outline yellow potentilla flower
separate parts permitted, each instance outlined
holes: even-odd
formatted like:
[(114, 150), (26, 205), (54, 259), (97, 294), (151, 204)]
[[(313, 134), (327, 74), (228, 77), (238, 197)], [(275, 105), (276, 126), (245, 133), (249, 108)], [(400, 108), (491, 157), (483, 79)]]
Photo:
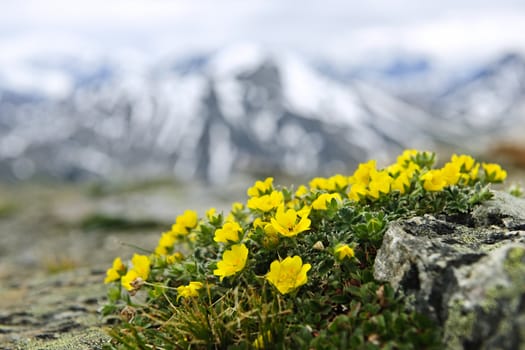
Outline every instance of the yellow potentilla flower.
[(453, 154), (451, 157), (451, 162), (459, 166), (461, 172), (466, 173), (470, 172), (473, 167), (475, 166), (476, 162), (474, 158), (469, 155), (463, 155), (465, 154), (459, 155)]
[(133, 284), (137, 279), (142, 278), (135, 269), (130, 269), (121, 279), (121, 284), (126, 290), (131, 291), (135, 290), (136, 289), (133, 285)]
[(337, 246), (334, 251), (338, 259), (342, 261), (345, 257), (351, 258), (355, 256), (354, 250), (349, 246), (346, 244), (341, 244)]
[(300, 256), (296, 256), (292, 257), (288, 257), (281, 261), (276, 260), (271, 263), (270, 270), (265, 277), (270, 283), (276, 287), (281, 294), (286, 294), (293, 291), (307, 282), (307, 273), (311, 268), (310, 264), (303, 264)]
[(289, 209), (285, 211), (284, 206), (280, 206), (277, 210), (275, 217), (271, 219), (271, 223), (274, 229), (279, 233), (284, 236), (291, 237), (295, 236), (300, 233), (306, 231), (310, 229), (311, 220), (306, 216), (300, 217), (294, 209)]
[(331, 191), (336, 191), (344, 189), (349, 183), (349, 177), (345, 176), (341, 174), (337, 174), (332, 176), (328, 179), (328, 190)]
[(189, 229), (183, 225), (179, 223), (174, 223), (176, 224), (173, 224), (169, 233), (170, 233), (176, 237), (177, 236), (184, 236), (188, 234), (189, 233)]
[(279, 242), (279, 237), (278, 233), (275, 229), (271, 223), (267, 223), (264, 227), (263, 230), (264, 228), (265, 235), (263, 239), (263, 245), (267, 248), (276, 246)]
[(393, 180), (390, 176), (387, 171), (381, 171), (377, 172), (372, 172), (371, 177), (368, 187), (369, 189), (367, 194), (376, 199), (379, 198), (380, 194), (386, 194), (390, 192), (390, 186)]
[(460, 172), (460, 166), (455, 163), (450, 162), (445, 164), (443, 168), (441, 169), (441, 173), (443, 177), (447, 183), (447, 185), (454, 185), (458, 183), (460, 178), (461, 173)]
[(232, 212), (235, 213), (243, 210), (244, 206), (244, 204), (240, 202), (234, 202), (232, 205)]
[(210, 221), (216, 217), (217, 213), (216, 208), (212, 207), (206, 211), (206, 216), (209, 221)]
[(177, 300), (181, 297), (189, 298), (190, 297), (198, 297), (199, 295), (199, 290), (203, 287), (203, 283), (199, 282), (190, 282), (189, 284), (185, 286), (181, 286), (177, 287), (177, 294), (178, 292)]
[(483, 163), (482, 166), (485, 172), (485, 174), (487, 181), (492, 182), (500, 182), (504, 181), (507, 176), (507, 172), (501, 168), (502, 167), (498, 164), (492, 163)]
[(303, 185), (300, 185), (296, 191), (295, 194), (296, 197), (301, 197), (309, 193), (309, 191), (307, 187)]
[(227, 243), (228, 241), (235, 242), (239, 242), (239, 234), (242, 233), (242, 227), (238, 223), (233, 221), (234, 222), (226, 222), (223, 227), (215, 231), (214, 242), (220, 242)]
[(470, 170), (469, 174), (468, 174), (471, 180), (476, 180), (478, 178), (478, 174), (480, 166), (479, 162), (478, 164), (477, 162), (471, 170)]
[(314, 177), (309, 183), (310, 188), (313, 189), (324, 190), (328, 190), (329, 184), (329, 182), (327, 178), (319, 177)]
[(256, 181), (254, 185), (247, 190), (247, 195), (250, 197), (258, 197), (268, 193), (268, 192), (272, 190), (273, 186), (273, 179), (272, 177), (268, 177), (263, 181)]
[(354, 173), (349, 179), (349, 183), (353, 185), (356, 184), (362, 184), (366, 186), (369, 184), (371, 174), (377, 171), (376, 168), (376, 160), (371, 160), (366, 163), (359, 164), (358, 168)]
[(425, 190), (430, 192), (441, 191), (447, 184), (447, 182), (441, 171), (442, 170), (431, 170), (424, 174), (420, 177), (424, 182), (423, 186)]
[(175, 253), (170, 255), (166, 257), (166, 260), (167, 264), (173, 264), (177, 262), (182, 261), (184, 258), (183, 254), (179, 252), (175, 252)]
[(366, 185), (362, 183), (356, 183), (351, 185), (350, 191), (348, 194), (349, 199), (353, 200), (357, 202), (361, 200), (366, 195), (368, 191), (367, 189), (367, 185)]
[(408, 163), (408, 165), (405, 170), (405, 172), (407, 175), (409, 179), (412, 179), (414, 177), (415, 173), (421, 170), (420, 166), (418, 164), (411, 162), (412, 163)]
[(336, 199), (336, 201), (340, 202), (342, 201), (341, 197), (339, 193), (330, 193), (332, 194), (327, 193), (323, 193), (312, 203), (312, 207), (317, 210), (327, 210), (327, 203), (331, 203), (332, 199)]
[(391, 190), (396, 190), (403, 194), (407, 191), (406, 190), (410, 185), (410, 181), (408, 176), (406, 172), (402, 172), (392, 181), (391, 186)]
[(196, 212), (192, 210), (186, 210), (184, 213), (176, 218), (176, 224), (186, 228), (191, 229), (196, 227), (198, 222), (198, 216)]
[(414, 149), (406, 149), (408, 150), (404, 150), (402, 154), (397, 157), (397, 163), (403, 167), (409, 166), (407, 165), (412, 162), (414, 157), (419, 153), (419, 151)]
[(105, 284), (118, 280), (121, 276), (126, 270), (126, 268), (122, 261), (120, 257), (118, 257), (114, 259), (114, 260), (111, 268), (107, 270), (106, 275), (106, 277), (104, 281)]
[(386, 169), (386, 171), (393, 177), (395, 177), (401, 173), (404, 172), (405, 168), (399, 164), (397, 163), (396, 163), (389, 165)]
[(264, 226), (268, 224), (268, 223), (264, 221), (259, 217), (257, 217), (253, 222), (253, 224), (252, 224), (254, 228), (258, 228), (259, 227), (264, 228)]
[(176, 242), (176, 237), (170, 232), (166, 232), (162, 234), (158, 244), (154, 252), (158, 255), (167, 255)]
[(312, 207), (307, 205), (304, 205), (301, 209), (297, 211), (297, 215), (300, 217), (305, 217), (309, 216), (309, 215), (311, 211)]
[(264, 212), (270, 211), (280, 205), (284, 201), (284, 197), (282, 192), (278, 191), (274, 191), (270, 194), (265, 195), (258, 197), (253, 197), (248, 200), (247, 205), (249, 209), (256, 210), (260, 210)]
[(247, 259), (248, 255), (248, 251), (247, 247), (243, 244), (238, 244), (232, 246), (230, 250), (226, 250), (223, 255), (222, 260), (217, 263), (217, 269), (214, 270), (213, 274), (220, 277), (220, 282), (225, 277), (231, 276), (244, 269)]
[(134, 255), (131, 260), (133, 267), (132, 269), (137, 272), (138, 276), (145, 280), (148, 278), (150, 270), (150, 261), (149, 257), (144, 255), (134, 254)]
[(224, 222), (236, 222), (236, 220), (232, 213), (231, 212), (225, 217)]

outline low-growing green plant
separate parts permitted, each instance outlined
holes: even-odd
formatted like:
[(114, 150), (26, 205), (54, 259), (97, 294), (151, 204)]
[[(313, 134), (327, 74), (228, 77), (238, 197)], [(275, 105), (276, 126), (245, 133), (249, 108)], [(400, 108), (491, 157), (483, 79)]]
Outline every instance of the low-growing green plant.
[(89, 231), (98, 230), (103, 230), (107, 231), (112, 230), (129, 230), (152, 229), (159, 229), (166, 225), (159, 221), (151, 219), (146, 219), (132, 220), (123, 216), (102, 214), (103, 213), (95, 213), (86, 216), (79, 222), (78, 226), (83, 230)]
[(110, 284), (105, 315), (120, 314), (121, 321), (109, 331), (115, 341), (111, 348), (148, 349), (424, 349), (440, 348), (440, 330), (422, 315), (406, 310), (403, 302), (388, 284), (373, 279), (373, 263), (384, 233), (392, 220), (428, 213), (458, 214), (467, 212), (491, 196), (488, 185), (505, 180), (506, 173), (498, 164), (480, 164), (468, 155), (454, 155), (442, 168), (434, 169), (435, 153), (407, 150), (400, 155), (396, 163), (378, 170), (374, 160), (361, 164), (351, 176), (335, 175), (329, 178), (315, 178), (307, 185), (291, 188), (274, 186), (272, 178), (257, 182), (247, 190), (247, 203), (233, 203), (230, 213), (218, 213), (212, 208), (202, 217), (190, 209), (178, 216), (170, 231), (161, 234), (157, 248), (148, 255), (135, 254), (128, 265), (116, 258), (104, 282)]

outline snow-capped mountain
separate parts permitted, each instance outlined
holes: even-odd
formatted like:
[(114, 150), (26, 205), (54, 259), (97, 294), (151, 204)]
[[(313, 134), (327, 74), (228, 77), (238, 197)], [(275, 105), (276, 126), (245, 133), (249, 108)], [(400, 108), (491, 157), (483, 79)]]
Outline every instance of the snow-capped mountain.
[(492, 135), (498, 131), (506, 132), (514, 128), (523, 126), (525, 122), (525, 58), (516, 54), (509, 54), (475, 71), (470, 75), (463, 79), (452, 83), (433, 99), (430, 108), (434, 114), (453, 122), (471, 134), (488, 133)]
[[(309, 176), (351, 170), (357, 163), (373, 157), (385, 161), (406, 147), (431, 148), (433, 142), (460, 142), (463, 130), (446, 118), (437, 118), (427, 111), (390, 94), (368, 82), (359, 80), (337, 81), (321, 73), (295, 56), (271, 54), (256, 46), (244, 45), (186, 60), (164, 63), (145, 69), (124, 69), (117, 64), (99, 64), (90, 69), (75, 69), (75, 65), (52, 65), (53, 71), (69, 84), (62, 85), (61, 95), (44, 93), (53, 89), (42, 90), (13, 88), (4, 77), (0, 66), (0, 174), (24, 178), (37, 174), (73, 179), (94, 176), (142, 176), (174, 174), (178, 177), (192, 179), (199, 178), (214, 182), (224, 181), (235, 171), (252, 171), (268, 173), (279, 171), (295, 175)], [(436, 100), (446, 101), (455, 95), (451, 93)], [(468, 123), (468, 115), (454, 122)], [(499, 76), (498, 70), (494, 69), (493, 77)]]

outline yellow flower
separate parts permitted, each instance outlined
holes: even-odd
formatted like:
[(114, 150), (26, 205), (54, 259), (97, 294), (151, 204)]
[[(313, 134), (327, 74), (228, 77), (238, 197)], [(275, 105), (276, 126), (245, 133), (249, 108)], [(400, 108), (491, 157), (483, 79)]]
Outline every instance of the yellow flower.
[(175, 252), (175, 253), (170, 255), (166, 257), (166, 260), (167, 264), (173, 264), (180, 261), (184, 259), (184, 258), (183, 254), (179, 252)]
[(328, 183), (328, 179), (321, 177), (314, 177), (309, 183), (310, 188), (315, 189), (324, 190), (328, 190), (329, 185)]
[(176, 237), (172, 234), (170, 232), (166, 232), (162, 234), (158, 244), (154, 252), (158, 255), (166, 255), (169, 253), (170, 249), (172, 249), (176, 241)]
[(410, 180), (411, 179), (414, 177), (415, 173), (421, 170), (420, 166), (418, 164), (414, 163), (409, 163), (405, 170), (405, 172)]
[(271, 343), (272, 341), (272, 336), (270, 331), (267, 331), (266, 334), (261, 334), (253, 341), (252, 345), (255, 349), (259, 350), (261, 349), (265, 349), (267, 343), (265, 343), (265, 341), (266, 339), (266, 342)]
[(297, 211), (297, 215), (301, 217), (307, 217), (310, 213), (312, 208), (310, 206), (306, 205), (304, 205), (301, 209)]
[(469, 175), (470, 179), (473, 180), (477, 179), (478, 177), (478, 173), (480, 165), (479, 163), (476, 163), (474, 167), (470, 170)]
[(396, 190), (403, 194), (407, 191), (406, 190), (410, 185), (409, 177), (408, 176), (406, 172), (402, 172), (392, 181), (391, 186), (391, 190)]
[(439, 170), (431, 170), (421, 176), (421, 178), (424, 182), (423, 186), (426, 191), (441, 191), (447, 184), (447, 183), (441, 171)]
[(244, 269), (247, 259), (248, 255), (248, 251), (247, 247), (243, 244), (232, 245), (231, 249), (224, 252), (222, 260), (217, 263), (217, 269), (214, 270), (214, 275), (219, 276), (221, 281), (222, 281), (224, 277), (231, 276)]
[(355, 256), (354, 250), (349, 246), (345, 244), (339, 244), (335, 249), (335, 253), (338, 259), (342, 261), (345, 257), (351, 258)]
[(214, 242), (220, 242), (227, 243), (228, 241), (237, 242), (239, 241), (239, 235), (242, 231), (241, 227), (238, 223), (233, 221), (234, 222), (228, 222), (224, 224), (222, 228), (215, 230)]
[(181, 297), (186, 297), (184, 298), (193, 297), (198, 297), (199, 293), (198, 291), (204, 286), (201, 282), (190, 282), (189, 284), (185, 286), (181, 286), (177, 287), (177, 294), (178, 292), (177, 300)]
[(270, 270), (265, 277), (270, 283), (276, 287), (281, 294), (286, 294), (293, 291), (307, 282), (307, 273), (311, 268), (310, 264), (303, 264), (300, 256), (296, 256), (292, 257), (288, 257), (281, 261), (276, 260), (271, 263)]
[(275, 229), (272, 224), (268, 223), (264, 226), (263, 230), (264, 228), (265, 235), (263, 239), (263, 246), (267, 248), (276, 246), (279, 242), (279, 238), (278, 233)]
[(351, 185), (350, 191), (348, 194), (349, 199), (353, 200), (357, 202), (361, 200), (367, 193), (367, 189), (365, 184), (361, 183), (356, 183)]
[(268, 177), (264, 181), (256, 181), (254, 185), (247, 190), (247, 195), (250, 197), (258, 197), (268, 193), (273, 187), (273, 179), (272, 177)]
[(121, 279), (121, 284), (126, 290), (131, 291), (135, 290), (136, 289), (133, 285), (133, 284), (137, 279), (141, 278), (138, 273), (137, 271), (132, 269), (127, 272)]
[(404, 171), (406, 169), (398, 163), (394, 163), (394, 164), (389, 165), (386, 169), (391, 176), (394, 177), (398, 175)]
[(122, 262), (120, 257), (118, 257), (114, 259), (114, 260), (111, 268), (107, 270), (106, 275), (106, 277), (104, 281), (105, 284), (118, 280), (125, 271), (126, 269), (125, 265)]
[(235, 213), (243, 210), (244, 206), (244, 204), (240, 202), (234, 202), (232, 205), (232, 212)]
[(460, 171), (464, 173), (466, 173), (470, 172), (475, 165), (476, 163), (475, 159), (469, 155), (459, 155), (453, 154), (451, 157), (451, 162), (455, 164), (460, 167)]
[(206, 216), (209, 221), (210, 221), (215, 218), (216, 214), (216, 208), (212, 207), (206, 211)]
[(300, 185), (296, 191), (295, 194), (296, 197), (301, 197), (307, 194), (309, 191), (306, 186), (302, 185)]
[(264, 221), (259, 217), (257, 217), (253, 222), (253, 228), (260, 228), (258, 227), (264, 228), (264, 226), (268, 224), (268, 223)]
[(134, 254), (131, 261), (133, 266), (121, 279), (121, 285), (129, 291), (133, 291), (138, 288), (137, 283), (138, 280), (147, 280), (150, 270), (150, 261), (148, 257), (144, 255)]
[(328, 180), (328, 190), (331, 191), (338, 191), (344, 189), (349, 183), (349, 178), (340, 174), (338, 174), (331, 176)]
[(198, 222), (198, 216), (196, 212), (192, 210), (186, 210), (184, 213), (176, 218), (176, 224), (186, 228), (191, 229), (196, 227)]
[(492, 163), (483, 163), (482, 166), (485, 172), (486, 177), (488, 182), (500, 182), (504, 181), (507, 176), (507, 172), (501, 168), (502, 167), (498, 164)]
[[(277, 210), (275, 217), (271, 219), (271, 223), (273, 227), (276, 231), (284, 236), (291, 237), (296, 235), (302, 232), (310, 229), (311, 220), (306, 216), (300, 217), (294, 209), (289, 209), (285, 211), (284, 206), (280, 206)], [(300, 218), (299, 222), (296, 221)]]
[(404, 167), (408, 166), (409, 163), (413, 162), (413, 158), (420, 152), (418, 150), (410, 149), (406, 150), (402, 151), (404, 152), (399, 156), (398, 155), (397, 162), (398, 164)]
[(448, 162), (441, 170), (441, 173), (443, 177), (447, 183), (447, 185), (453, 185), (457, 184), (460, 178), (460, 166), (455, 163)]
[(184, 236), (188, 234), (189, 233), (189, 229), (182, 225), (183, 224), (176, 223), (174, 224), (173, 224), (169, 233), (176, 237), (179, 236)]
[(317, 210), (327, 210), (327, 203), (331, 203), (332, 199), (336, 199), (336, 201), (341, 202), (341, 197), (339, 193), (333, 193), (331, 194), (327, 193), (323, 193), (312, 203), (312, 207)]
[(389, 193), (390, 189), (390, 185), (393, 181), (392, 177), (389, 176), (387, 171), (382, 171), (376, 172), (371, 173), (371, 177), (370, 181), (368, 185), (369, 189), (367, 194), (376, 199), (380, 196), (381, 193), (385, 194)]
[(360, 163), (357, 169), (354, 173), (349, 179), (349, 183), (352, 184), (362, 184), (366, 186), (367, 186), (370, 180), (370, 177), (372, 173), (376, 172), (376, 162), (375, 160), (371, 160), (366, 163)]
[(263, 195), (259, 197), (253, 197), (248, 200), (247, 205), (249, 209), (256, 210), (260, 210), (264, 212), (267, 212), (277, 207), (284, 201), (284, 197), (282, 192), (278, 191), (273, 191), (271, 194)]
[(150, 270), (150, 261), (149, 257), (144, 255), (134, 254), (134, 255), (131, 260), (133, 267), (132, 269), (137, 272), (138, 276), (145, 280), (148, 278)]

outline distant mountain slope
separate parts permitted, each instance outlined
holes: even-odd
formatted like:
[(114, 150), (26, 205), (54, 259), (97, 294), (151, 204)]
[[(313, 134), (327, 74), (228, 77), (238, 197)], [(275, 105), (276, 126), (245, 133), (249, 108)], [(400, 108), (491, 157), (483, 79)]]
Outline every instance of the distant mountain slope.
[[(284, 173), (307, 176), (352, 170), (357, 163), (373, 157), (385, 161), (406, 147), (433, 148), (433, 142), (464, 146), (480, 130), (491, 131), (495, 122), (498, 128), (523, 119), (523, 58), (510, 56), (468, 80), (459, 82), (435, 99), (427, 110), (404, 101), (365, 81), (351, 80), (343, 83), (328, 77), (296, 57), (288, 55), (272, 55), (255, 46), (230, 47), (209, 55), (148, 68), (127, 69), (108, 63), (98, 65), (90, 71), (65, 64), (63, 73), (71, 89), (64, 98), (0, 86), (0, 175), (24, 178), (37, 174), (73, 179), (95, 176), (129, 176), (138, 177), (174, 174), (178, 177), (192, 179), (199, 178), (213, 182), (224, 182), (233, 172)], [(480, 103), (486, 103), (489, 95), (492, 109), (480, 109)], [(55, 71), (61, 66), (53, 65)]]
[(525, 58), (517, 54), (509, 54), (481, 68), (465, 79), (455, 82), (433, 100), (432, 109), (435, 114), (447, 119), (451, 120), (468, 128), (472, 131), (488, 131), (515, 126), (518, 120), (522, 125), (525, 120)]

